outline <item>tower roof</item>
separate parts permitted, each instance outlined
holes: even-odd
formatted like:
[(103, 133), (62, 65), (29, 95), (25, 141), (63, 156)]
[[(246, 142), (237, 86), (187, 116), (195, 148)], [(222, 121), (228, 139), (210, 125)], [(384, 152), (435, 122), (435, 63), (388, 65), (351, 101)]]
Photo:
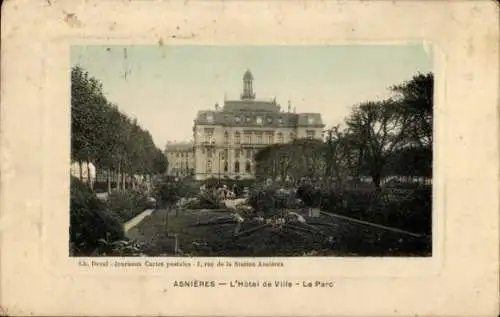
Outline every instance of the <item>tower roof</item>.
[(246, 80), (252, 80), (254, 79), (252, 74), (248, 68), (244, 74), (243, 79)]

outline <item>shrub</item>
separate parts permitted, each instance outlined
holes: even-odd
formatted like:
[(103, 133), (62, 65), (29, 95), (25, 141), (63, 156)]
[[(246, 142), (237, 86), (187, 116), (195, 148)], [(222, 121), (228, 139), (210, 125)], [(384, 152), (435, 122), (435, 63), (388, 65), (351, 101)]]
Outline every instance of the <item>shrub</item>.
[(385, 191), (379, 197), (374, 191), (368, 190), (350, 190), (341, 192), (327, 191), (323, 192), (321, 205), (324, 210), (335, 213), (358, 219), (383, 225), (395, 227), (412, 232), (430, 234), (432, 225), (432, 190), (430, 186), (416, 186), (414, 185), (395, 188)]
[(76, 178), (72, 177), (70, 191), (70, 233), (71, 255), (88, 255), (100, 245), (99, 240), (113, 241), (123, 239), (124, 235), (123, 229), (119, 219), (110, 211), (106, 204), (101, 201), (92, 193), (88, 187)]
[(149, 207), (150, 207), (150, 203), (148, 202), (148, 198), (146, 194), (138, 190), (131, 190), (119, 191), (115, 191), (111, 192), (108, 198), (107, 202), (110, 209), (119, 217), (122, 222), (125, 222), (131, 219)]
[(155, 185), (154, 194), (157, 201), (157, 205), (164, 208), (167, 208), (175, 204), (182, 197), (186, 196), (194, 190), (188, 186), (185, 186), (183, 183), (174, 181), (167, 180), (163, 180), (156, 184)]
[(382, 200), (378, 203), (376, 210), (378, 213), (382, 214), (381, 218), (390, 225), (406, 230), (418, 233), (423, 233), (427, 234), (431, 233), (432, 227), (432, 188), (429, 186), (419, 186), (411, 189), (404, 190), (405, 195), (401, 194), (399, 196), (393, 195), (392, 199)]
[(320, 188), (309, 184), (304, 184), (306, 185), (302, 185), (297, 188), (297, 197), (301, 199), (306, 207), (320, 207), (323, 196), (323, 194)]
[(198, 195), (198, 200), (196, 206), (197, 209), (218, 209), (224, 207), (222, 204), (221, 199), (219, 195), (216, 191), (212, 190), (208, 190)]
[(292, 205), (291, 198), (292, 198), (290, 194), (285, 192), (281, 192), (272, 186), (267, 186), (269, 187), (257, 188), (251, 191), (248, 200), (249, 205), (253, 208), (256, 214), (266, 217), (271, 217), (283, 214), (284, 209), (291, 208), (291, 203)]

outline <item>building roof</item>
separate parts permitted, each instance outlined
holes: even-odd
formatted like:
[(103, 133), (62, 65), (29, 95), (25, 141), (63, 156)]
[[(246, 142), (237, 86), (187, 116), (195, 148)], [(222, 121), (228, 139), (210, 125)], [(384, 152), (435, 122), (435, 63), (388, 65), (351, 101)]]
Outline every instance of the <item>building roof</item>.
[(194, 145), (193, 142), (167, 142), (166, 146), (165, 147), (165, 152), (166, 152), (187, 151), (192, 150)]
[[(256, 100), (249, 84), (244, 92), (241, 100), (225, 100), (221, 109), (217, 104), (215, 110), (199, 110), (193, 124), (232, 126), (273, 127), (294, 127), (299, 126), (324, 127), (320, 113), (301, 113), (281, 112), (281, 106), (277, 103), (275, 98), (271, 100)], [(248, 69), (244, 74), (243, 80), (254, 80), (251, 73)], [(290, 101), (288, 108), (290, 112)]]
[(240, 111), (244, 111), (275, 112), (280, 112), (280, 105), (277, 104), (275, 100), (271, 101), (261, 100), (229, 100), (224, 102), (223, 111), (232, 112)]
[(322, 126), (324, 125), (322, 121), (321, 115), (318, 113), (299, 113), (298, 116), (298, 120), (297, 125), (300, 126), (317, 126), (321, 125)]
[(299, 126), (324, 127), (320, 113), (300, 113), (276, 112), (254, 111), (207, 111), (199, 111), (195, 120), (195, 124), (210, 125), (235, 126), (270, 127), (276, 128), (279, 127), (294, 127)]

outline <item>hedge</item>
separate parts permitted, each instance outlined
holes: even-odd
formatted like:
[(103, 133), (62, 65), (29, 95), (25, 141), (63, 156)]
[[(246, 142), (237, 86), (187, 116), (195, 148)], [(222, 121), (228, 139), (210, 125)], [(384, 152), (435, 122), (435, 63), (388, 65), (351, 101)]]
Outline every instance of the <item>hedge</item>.
[(120, 220), (108, 207), (105, 203), (98, 199), (94, 193), (92, 193), (88, 187), (76, 178), (72, 177), (70, 191), (70, 225), (69, 229), (70, 235), (71, 255), (77, 256), (88, 255), (101, 245), (99, 240), (113, 241), (120, 240), (124, 238), (123, 228)]

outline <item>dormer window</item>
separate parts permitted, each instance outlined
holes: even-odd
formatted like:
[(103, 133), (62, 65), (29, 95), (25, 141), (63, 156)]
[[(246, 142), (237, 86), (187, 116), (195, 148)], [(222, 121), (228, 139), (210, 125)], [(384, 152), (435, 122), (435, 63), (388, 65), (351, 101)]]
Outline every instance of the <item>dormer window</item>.
[(283, 118), (280, 117), (278, 120), (279, 122), (279, 124), (283, 124)]
[(261, 123), (262, 125), (262, 118), (261, 117), (257, 117), (256, 119), (256, 123), (260, 125)]
[(314, 122), (314, 118), (313, 117), (309, 117), (308, 120), (308, 124), (313, 124)]
[(240, 116), (236, 116), (235, 118), (235, 122), (240, 122), (241, 120)]
[(267, 123), (271, 124), (273, 121), (271, 117), (268, 117), (267, 119)]
[(251, 117), (249, 116), (246, 117), (246, 122), (250, 122), (251, 121)]
[(210, 113), (206, 115), (206, 119), (208, 122), (212, 122), (213, 120), (213, 114)]

